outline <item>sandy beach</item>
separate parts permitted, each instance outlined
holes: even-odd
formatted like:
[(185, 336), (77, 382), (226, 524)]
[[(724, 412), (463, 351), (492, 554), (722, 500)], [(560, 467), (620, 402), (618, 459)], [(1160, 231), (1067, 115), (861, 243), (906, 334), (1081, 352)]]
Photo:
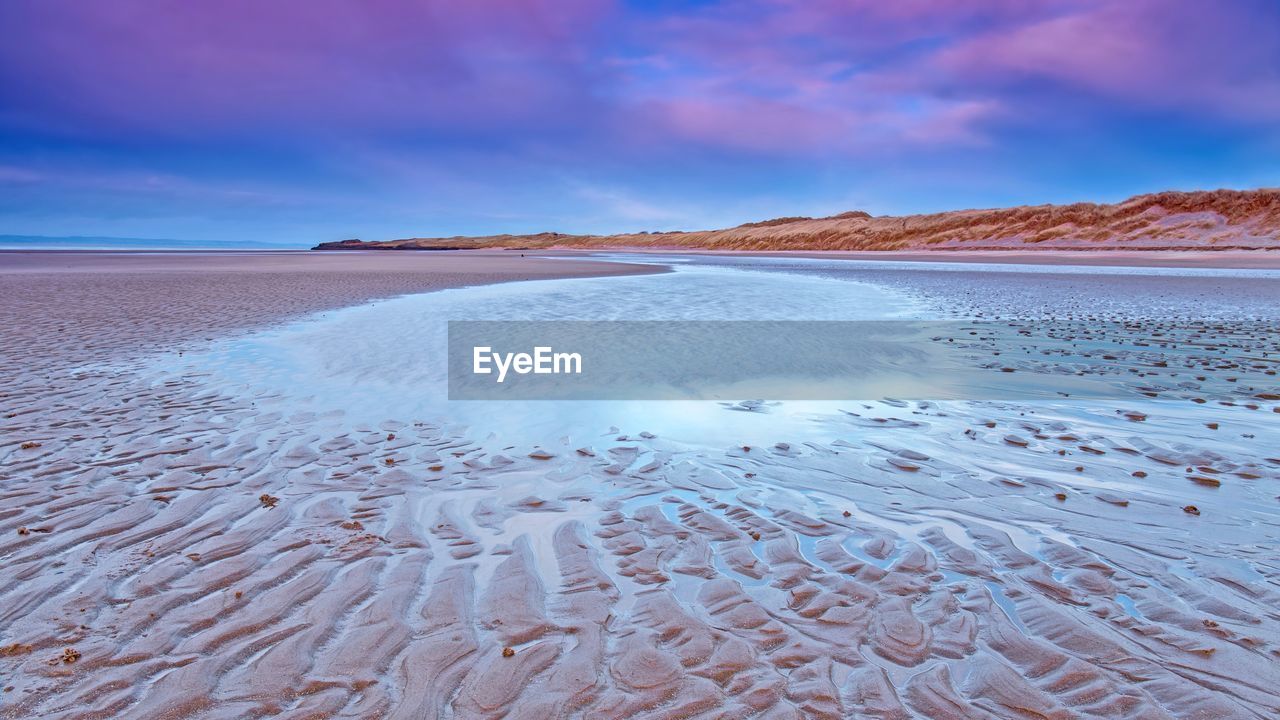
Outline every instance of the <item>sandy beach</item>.
[(6, 299), (0, 307), (5, 338), (0, 354), (7, 366), (30, 366), (34, 357), (47, 369), (134, 355), (316, 312), (402, 294), (478, 284), (555, 277), (579, 277), (656, 271), (650, 268), (604, 263), (569, 263), (502, 252), (376, 254), (352, 252), (341, 257), (304, 251), (188, 252), (0, 251), (0, 291)]
[[(1280, 715), (1280, 503), (1280, 395), (1275, 387), (1280, 276), (1265, 271), (1035, 267), (958, 270), (834, 260), (685, 256), (668, 268), (491, 253), (233, 254), (204, 257), (116, 254), (0, 254), (5, 368), (0, 425), (0, 717), (793, 718), (1265, 718)], [(1094, 402), (911, 401), (876, 397), (815, 408), (719, 403), (662, 414), (629, 406), (484, 405), (441, 419), (417, 396), (432, 356), (426, 326), (455, 315), (680, 317), (695, 311), (717, 319), (919, 315), (986, 324), (953, 340), (991, 373), (1086, 374), (1115, 384), (1118, 399)]]
[[(889, 251), (763, 252), (731, 251), (696, 253), (710, 256), (775, 257), (858, 260), (896, 262), (929, 262), (1100, 267), (1230, 268), (1249, 269), (1280, 269), (1280, 251), (1263, 250), (1241, 251), (1194, 251), (1078, 250), (945, 250)], [(649, 252), (661, 254), (665, 251), (618, 247), (617, 252)], [(676, 248), (664, 252), (682, 252)]]

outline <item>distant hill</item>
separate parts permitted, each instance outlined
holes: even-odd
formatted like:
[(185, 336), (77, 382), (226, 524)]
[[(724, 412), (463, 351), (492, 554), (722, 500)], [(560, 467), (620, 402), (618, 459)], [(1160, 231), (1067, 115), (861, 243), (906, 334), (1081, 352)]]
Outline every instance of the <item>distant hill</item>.
[(316, 250), (426, 250), (488, 248), (628, 248), (768, 251), (1035, 250), (1209, 250), (1280, 249), (1280, 188), (1249, 190), (1173, 191), (1137, 196), (1116, 204), (1084, 203), (954, 211), (931, 214), (875, 217), (857, 210), (825, 218), (785, 217), (716, 230), (605, 235), (571, 235), (549, 232), (527, 235), (500, 235), (477, 237), (417, 238), (372, 242), (353, 240), (316, 245)]

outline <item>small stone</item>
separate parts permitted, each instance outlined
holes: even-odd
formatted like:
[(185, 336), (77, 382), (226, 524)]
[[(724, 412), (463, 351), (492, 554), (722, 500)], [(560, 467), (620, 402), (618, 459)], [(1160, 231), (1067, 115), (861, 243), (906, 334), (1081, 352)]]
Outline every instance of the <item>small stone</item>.
[(515, 650), (510, 647), (504, 647), (502, 651), (502, 656), (505, 658), (509, 658), (515, 656)]
[(1200, 513), (1199, 509), (1193, 505), (1187, 505), (1182, 508), (1184, 512), (1189, 514), (1198, 516)]

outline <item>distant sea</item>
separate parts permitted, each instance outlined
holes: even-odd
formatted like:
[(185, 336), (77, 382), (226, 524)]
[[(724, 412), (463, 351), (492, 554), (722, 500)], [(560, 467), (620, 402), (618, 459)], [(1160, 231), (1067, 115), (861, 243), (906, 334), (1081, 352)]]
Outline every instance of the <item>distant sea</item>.
[(41, 250), (191, 250), (273, 250), (307, 249), (305, 245), (288, 243), (246, 240), (223, 241), (219, 240), (194, 240), (97, 236), (49, 236), (27, 235), (0, 235), (0, 250), (30, 249)]

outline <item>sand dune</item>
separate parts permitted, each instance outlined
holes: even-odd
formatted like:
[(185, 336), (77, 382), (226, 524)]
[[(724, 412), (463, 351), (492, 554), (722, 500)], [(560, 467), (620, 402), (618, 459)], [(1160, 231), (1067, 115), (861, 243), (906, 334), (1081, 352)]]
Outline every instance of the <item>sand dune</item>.
[(1280, 188), (1246, 191), (1167, 192), (1138, 196), (1114, 205), (1087, 203), (981, 210), (963, 210), (924, 215), (874, 217), (858, 210), (824, 218), (786, 217), (719, 230), (586, 236), (555, 233), (477, 237), (419, 238), (372, 242), (348, 241), (319, 244), (317, 250), (364, 249), (577, 248), (671, 248), (712, 250), (779, 251), (1028, 250), (1231, 250), (1280, 249)]

